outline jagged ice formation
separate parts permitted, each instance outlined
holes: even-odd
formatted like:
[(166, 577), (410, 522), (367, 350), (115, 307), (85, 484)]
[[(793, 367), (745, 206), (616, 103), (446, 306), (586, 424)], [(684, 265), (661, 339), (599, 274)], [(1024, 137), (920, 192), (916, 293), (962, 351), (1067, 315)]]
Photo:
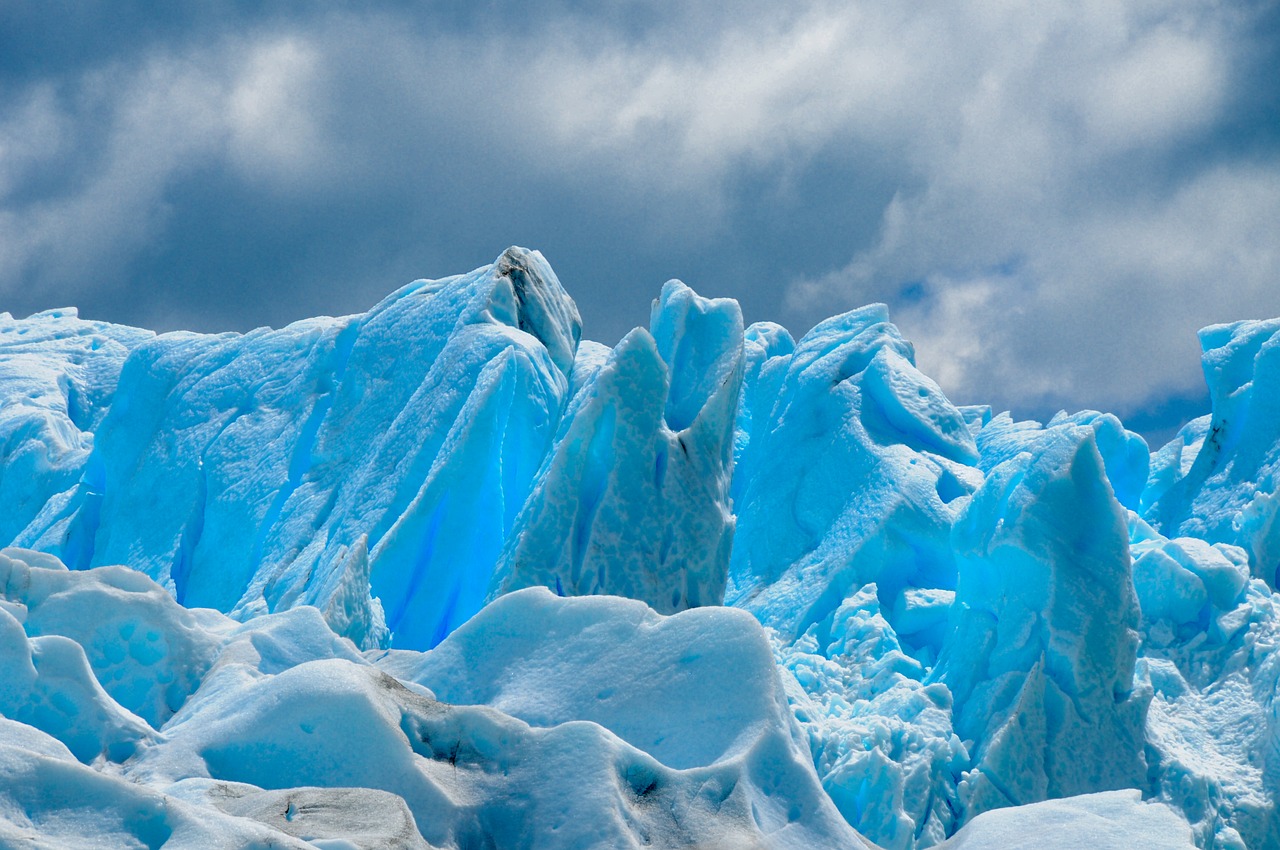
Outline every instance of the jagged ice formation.
[(737, 304), (667, 282), (648, 322), (611, 348), (583, 339), (576, 306), (540, 253), (514, 248), (472, 274), (406, 285), (365, 314), (237, 334), (161, 334), (81, 319), (69, 309), (0, 321), (0, 547), (0, 629), (0, 844), (201, 847), (885, 847), (1127, 847), (1280, 848), (1280, 610), (1280, 320), (1211, 327), (1200, 334), (1213, 411), (1154, 454), (1114, 416), (1087, 411), (1036, 424), (949, 402), (878, 304), (829, 319), (798, 340), (770, 322), (744, 327)]

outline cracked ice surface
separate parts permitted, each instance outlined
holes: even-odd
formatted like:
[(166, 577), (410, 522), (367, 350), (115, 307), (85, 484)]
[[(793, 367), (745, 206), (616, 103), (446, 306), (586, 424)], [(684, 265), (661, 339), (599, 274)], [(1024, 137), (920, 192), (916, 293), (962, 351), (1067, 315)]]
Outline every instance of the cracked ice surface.
[(160, 334), (80, 319), (71, 309), (0, 321), (0, 546), (0, 614), (0, 841), (41, 846), (345, 847), (802, 847), (1055, 846), (1280, 847), (1280, 669), (1275, 581), (1280, 558), (1280, 321), (1217, 326), (1200, 334), (1214, 410), (1155, 454), (1116, 417), (1090, 410), (1027, 423), (979, 406), (958, 407), (914, 364), (914, 352), (879, 304), (829, 318), (798, 339), (771, 322), (744, 327), (738, 305), (667, 282), (648, 322), (611, 348), (583, 339), (576, 306), (540, 253), (514, 247), (474, 273), (406, 285), (366, 313), (238, 334)]

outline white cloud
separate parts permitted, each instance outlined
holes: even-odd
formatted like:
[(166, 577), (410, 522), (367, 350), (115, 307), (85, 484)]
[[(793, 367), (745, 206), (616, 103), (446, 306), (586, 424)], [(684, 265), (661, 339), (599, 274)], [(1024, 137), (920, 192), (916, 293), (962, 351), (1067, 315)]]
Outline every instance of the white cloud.
[[(182, 48), (170, 45), (56, 88), (39, 82), (0, 122), (0, 279), (4, 288), (36, 271), (74, 298), (72, 281), (125, 261), (163, 231), (169, 186), (196, 168), (222, 170), (260, 191), (315, 198), (402, 193), (440, 204), (463, 189), (500, 195), (541, 179), (579, 191), (584, 218), (605, 206), (628, 206), (649, 231), (693, 245), (736, 223), (730, 196), (739, 180), (786, 181), (821, 158), (876, 171), (881, 183), (897, 190), (881, 212), (882, 229), (872, 244), (849, 244), (846, 264), (789, 285), (787, 304), (798, 323), (871, 300), (892, 300), (907, 283), (922, 282), (923, 301), (906, 301), (896, 316), (944, 387), (967, 401), (1042, 398), (1099, 406), (1136, 404), (1161, 393), (1193, 391), (1198, 381), (1193, 329), (1211, 321), (1280, 310), (1280, 260), (1273, 225), (1280, 212), (1280, 157), (1233, 163), (1217, 154), (1212, 136), (1236, 104), (1247, 14), (1212, 2), (1053, 0), (1042, 3), (814, 3), (711, 12), (690, 6), (637, 36), (601, 18), (555, 16), (520, 29), (418, 28), (391, 14), (327, 15)], [(85, 176), (47, 197), (21, 201), (23, 181), (74, 160)]]
[(1026, 260), (1003, 274), (989, 271), (956, 278), (929, 274), (926, 287), (933, 297), (900, 310), (896, 318), (916, 344), (922, 366), (959, 399), (1009, 405), (1049, 403), (1126, 411), (1169, 395), (1192, 395), (1202, 387), (1195, 331), (1207, 324), (1280, 314), (1280, 248), (1273, 223), (1280, 220), (1280, 167), (1244, 165), (1219, 167), (1203, 173), (1166, 198), (1137, 200), (1120, 208), (1103, 208), (1083, 217), (1057, 221), (1039, 239), (1028, 233), (1021, 244)]
[(56, 107), (56, 93), (52, 85), (42, 82), (29, 89), (9, 111), (7, 119), (0, 123), (0, 198), (11, 191), (24, 173), (40, 162), (60, 154), (66, 144), (70, 129), (66, 117)]
[(294, 35), (248, 44), (232, 72), (234, 77), (224, 109), (224, 117), (230, 136), (230, 155), (234, 164), (254, 178), (280, 181), (301, 176), (312, 176), (329, 164), (322, 155), (324, 147), (317, 124), (316, 112), (321, 105), (319, 69), (322, 60), (318, 50), (304, 39)]
[[(222, 88), (199, 62), (157, 56), (137, 69), (108, 68), (85, 76), (74, 95), (61, 98), (40, 94), (18, 118), (4, 122), (0, 135), (22, 139), (26, 152), (22, 157), (5, 157), (7, 193), (0, 193), (4, 229), (0, 233), (0, 278), (5, 289), (16, 286), (31, 269), (39, 267), (44, 277), (65, 282), (63, 294), (68, 299), (121, 266), (158, 231), (166, 212), (162, 193), (171, 175), (221, 147), (224, 133), (217, 106)], [(34, 172), (76, 167), (84, 173), (60, 194), (15, 205), (8, 196)], [(106, 104), (108, 129), (102, 139), (71, 131), (77, 120), (75, 100), (93, 105)]]
[(1224, 92), (1226, 73), (1223, 45), (1161, 27), (1110, 55), (1100, 68), (1093, 69), (1090, 80), (1081, 90), (1079, 107), (1084, 116), (1086, 138), (1100, 145), (1123, 148), (1162, 144), (1169, 139), (1205, 126), (1217, 118)]
[(788, 301), (797, 314), (812, 319), (832, 303), (887, 299), (911, 281), (925, 281), (923, 301), (908, 301), (895, 317), (918, 346), (922, 362), (955, 397), (1004, 405), (1088, 405), (1129, 411), (1168, 394), (1192, 394), (1200, 385), (1194, 332), (1202, 324), (1280, 310), (1280, 239), (1271, 225), (1280, 213), (1280, 158), (1245, 164), (1198, 162), (1189, 154), (1229, 107), (1233, 22), (1210, 7), (1134, 2), (1081, 8), (985, 6), (969, 20), (954, 20), (954, 39), (942, 57), (919, 57), (938, 68), (966, 69), (903, 108), (932, 110), (940, 118), (912, 121), (922, 138), (906, 144), (908, 169), (919, 176), (918, 189), (900, 192), (885, 212), (881, 238), (838, 270), (792, 284)]

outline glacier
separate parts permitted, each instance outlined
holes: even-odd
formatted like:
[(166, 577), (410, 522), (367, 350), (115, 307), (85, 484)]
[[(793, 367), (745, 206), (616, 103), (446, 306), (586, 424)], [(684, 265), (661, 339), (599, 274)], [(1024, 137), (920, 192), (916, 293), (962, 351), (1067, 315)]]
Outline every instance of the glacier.
[(915, 364), (914, 350), (878, 304), (826, 319), (798, 340), (776, 323), (744, 324), (739, 306), (672, 281), (662, 286), (648, 322), (611, 347), (586, 339), (572, 298), (539, 252), (510, 247), (494, 263), (458, 277), (410, 282), (364, 314), (231, 334), (152, 333), (51, 310), (22, 319), (0, 316), (0, 692), (0, 846), (585, 848), (590, 847), (1129, 847), (1280, 848), (1280, 319), (1213, 326), (1199, 335), (1213, 410), (1154, 452), (1115, 415), (1086, 410), (1035, 423), (952, 401)]

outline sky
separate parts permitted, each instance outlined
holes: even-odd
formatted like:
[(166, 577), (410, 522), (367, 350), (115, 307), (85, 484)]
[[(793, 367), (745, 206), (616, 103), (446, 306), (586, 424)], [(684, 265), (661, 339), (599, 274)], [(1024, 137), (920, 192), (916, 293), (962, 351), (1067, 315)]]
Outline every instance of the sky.
[(609, 344), (642, 323), (664, 280), (679, 277), (704, 295), (738, 298), (748, 321), (777, 320), (798, 336), (824, 317), (880, 300), (916, 349), (919, 364), (958, 403), (986, 403), (1024, 418), (1087, 408), (1113, 411), (1155, 443), (1207, 408), (1196, 331), (1207, 324), (1280, 316), (1280, 2), (1172, 0), (670, 4), (657, 2), (173, 3), (0, 1), (0, 309), (18, 315), (74, 304), (83, 316), (166, 330), (226, 331), (363, 311), (403, 283), (476, 269), (513, 244), (541, 249), (581, 308), (586, 336)]

